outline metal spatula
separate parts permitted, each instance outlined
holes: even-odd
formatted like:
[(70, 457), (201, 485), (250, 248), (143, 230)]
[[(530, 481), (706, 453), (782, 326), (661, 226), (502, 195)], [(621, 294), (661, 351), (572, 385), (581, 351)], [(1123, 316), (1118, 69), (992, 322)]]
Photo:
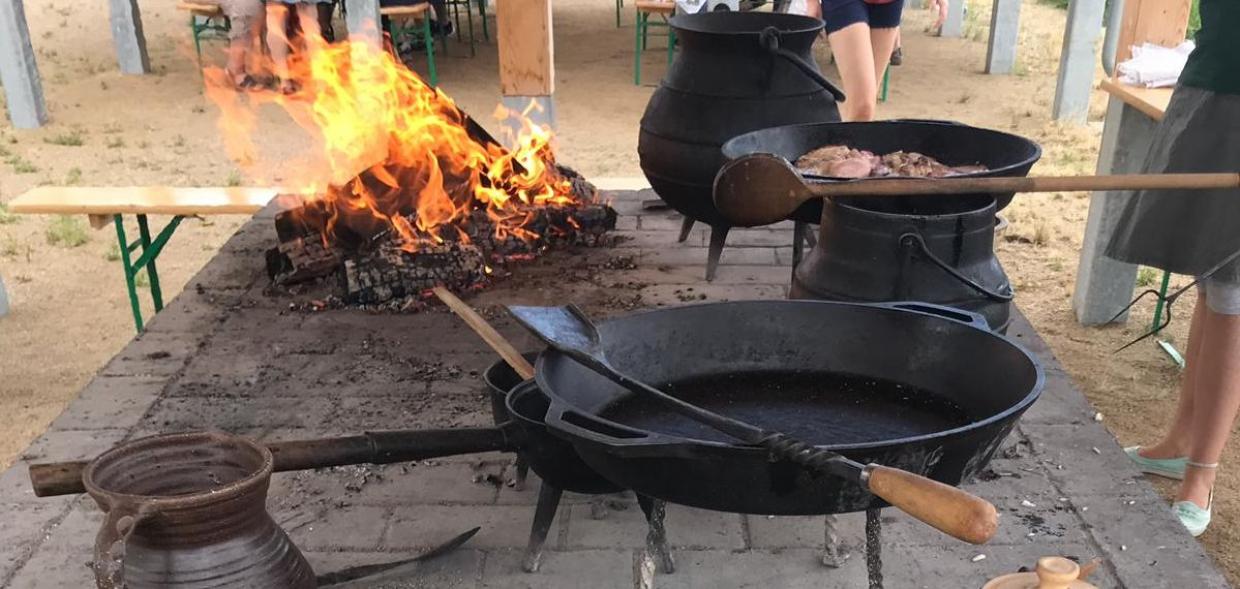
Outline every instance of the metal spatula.
[(789, 460), (810, 469), (856, 482), (877, 496), (925, 523), (958, 539), (975, 544), (983, 544), (991, 538), (997, 529), (997, 512), (990, 503), (960, 489), (902, 470), (875, 464), (863, 465), (836, 453), (821, 449), (782, 433), (769, 431), (710, 411), (671, 396), (620, 371), (607, 360), (596, 325), (578, 308), (572, 304), (560, 307), (508, 306), (509, 311), (520, 323), (553, 348), (593, 371), (632, 391), (658, 401), (668, 408), (748, 444), (766, 448), (775, 456)]

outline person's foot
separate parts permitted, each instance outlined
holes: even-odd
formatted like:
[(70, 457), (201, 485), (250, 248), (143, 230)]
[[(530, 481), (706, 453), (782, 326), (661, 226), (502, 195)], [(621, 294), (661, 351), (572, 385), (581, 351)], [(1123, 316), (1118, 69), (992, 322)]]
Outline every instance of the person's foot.
[(290, 79), (284, 79), (279, 82), (278, 92), (287, 96), (300, 92), (301, 86), (297, 81)]
[(903, 58), (902, 51), (902, 47), (897, 46), (893, 51), (890, 60), (890, 65), (895, 66), (902, 65)]
[(1212, 513), (1213, 490), (1217, 468), (1217, 464), (1206, 464), (1188, 461), (1186, 475), (1177, 495), (1177, 500), (1172, 506), (1172, 511), (1191, 534), (1195, 537), (1201, 535), (1210, 524)]
[(1187, 460), (1185, 456), (1162, 458), (1151, 457), (1148, 450), (1139, 446), (1124, 448), (1125, 453), (1134, 464), (1144, 473), (1177, 480), (1184, 479)]

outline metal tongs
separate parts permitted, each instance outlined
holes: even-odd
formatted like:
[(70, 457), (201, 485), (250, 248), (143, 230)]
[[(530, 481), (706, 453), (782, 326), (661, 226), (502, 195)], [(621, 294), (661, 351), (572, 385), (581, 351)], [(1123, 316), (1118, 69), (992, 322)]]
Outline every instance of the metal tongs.
[(1115, 352), (1120, 352), (1140, 342), (1155, 336), (1171, 324), (1172, 316), (1172, 305), (1185, 293), (1229, 264), (1240, 258), (1240, 251), (1236, 251), (1208, 270), (1195, 278), (1188, 284), (1167, 295), (1163, 295), (1160, 291), (1152, 289), (1146, 289), (1114, 315), (1107, 323), (1115, 322), (1148, 295), (1153, 295), (1162, 306), (1165, 313), (1165, 319), (1144, 334), (1119, 348)]

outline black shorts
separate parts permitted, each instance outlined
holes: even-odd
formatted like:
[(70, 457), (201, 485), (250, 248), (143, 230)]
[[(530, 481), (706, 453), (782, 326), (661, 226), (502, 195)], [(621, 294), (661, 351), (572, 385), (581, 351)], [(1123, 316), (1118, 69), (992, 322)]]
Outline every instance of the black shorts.
[(899, 26), (904, 0), (897, 0), (884, 4), (870, 4), (860, 0), (821, 0), (823, 19), (828, 33), (833, 33), (855, 23), (867, 23), (871, 29), (895, 28)]

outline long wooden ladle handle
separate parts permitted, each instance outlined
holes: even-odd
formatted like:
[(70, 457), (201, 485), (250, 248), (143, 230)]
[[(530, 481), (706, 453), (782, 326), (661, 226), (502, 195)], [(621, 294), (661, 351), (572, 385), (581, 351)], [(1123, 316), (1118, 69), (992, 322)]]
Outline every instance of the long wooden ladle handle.
[(455, 313), (508, 364), (522, 379), (527, 380), (534, 377), (534, 368), (514, 346), (471, 307), (443, 286), (438, 286), (433, 289), (434, 294)]
[(1027, 192), (1074, 192), (1119, 190), (1210, 189), (1240, 188), (1240, 173), (1187, 173), (1183, 174), (1140, 174), (1084, 176), (919, 178), (879, 178), (848, 182), (829, 183), (815, 182), (807, 183), (813, 196), (889, 196)]
[(945, 533), (963, 541), (979, 545), (988, 542), (998, 529), (998, 515), (996, 509), (991, 503), (964, 490), (899, 469), (872, 464), (865, 467), (868, 474), (868, 489), (874, 494), (913, 517)]
[(1240, 174), (1232, 173), (1111, 175), (1105, 176), (898, 178), (871, 178), (835, 181), (807, 179), (784, 158), (771, 154), (755, 153), (729, 161), (720, 170), (714, 182), (714, 202), (721, 215), (736, 226), (749, 227), (774, 223), (786, 218), (807, 201), (827, 197), (876, 197), (964, 194), (1157, 189), (1230, 189), (1240, 187)]

